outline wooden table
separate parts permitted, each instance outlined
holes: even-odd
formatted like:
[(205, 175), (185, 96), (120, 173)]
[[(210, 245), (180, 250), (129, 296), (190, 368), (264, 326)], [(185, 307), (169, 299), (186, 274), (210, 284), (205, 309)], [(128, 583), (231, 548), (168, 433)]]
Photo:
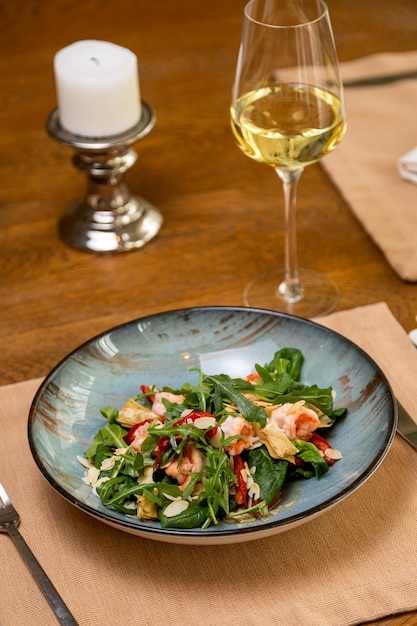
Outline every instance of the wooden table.
[[(241, 155), (231, 135), (228, 110), (245, 0), (176, 1), (120, 0), (116, 3), (99, 0), (50, 0), (23, 2), (4, 1), (0, 9), (0, 177), (0, 385), (45, 375), (54, 364), (86, 339), (114, 325), (158, 311), (201, 305), (242, 305), (242, 288), (254, 274), (281, 263), (283, 256), (283, 222), (281, 186), (272, 172)], [(45, 119), (56, 105), (52, 63), (53, 55), (65, 45), (84, 38), (106, 39), (130, 48), (138, 55), (142, 96), (156, 110), (157, 122), (151, 133), (136, 146), (140, 160), (125, 177), (131, 191), (143, 196), (163, 211), (164, 224), (159, 236), (140, 250), (123, 254), (97, 255), (74, 250), (58, 239), (57, 223), (71, 202), (85, 195), (85, 178), (71, 166), (72, 151), (54, 142), (45, 131)], [(341, 288), (340, 310), (384, 300), (407, 331), (416, 326), (417, 286), (399, 280), (319, 164), (306, 169), (299, 192), (299, 253), (302, 266), (329, 273)], [(416, 49), (417, 0), (378, 0), (328, 0), (340, 61), (376, 52)], [(417, 613), (373, 622), (382, 625), (416, 624)]]

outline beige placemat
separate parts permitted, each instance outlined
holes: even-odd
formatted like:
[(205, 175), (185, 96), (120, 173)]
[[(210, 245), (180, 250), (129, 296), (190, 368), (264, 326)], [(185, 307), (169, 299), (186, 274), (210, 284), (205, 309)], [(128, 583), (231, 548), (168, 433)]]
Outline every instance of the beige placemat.
[[(137, 626), (182, 625), (219, 626), (224, 624), (302, 626), (338, 626), (358, 623), (395, 612), (417, 609), (417, 453), (398, 436), (380, 468), (360, 489), (323, 515), (302, 526), (268, 539), (221, 547), (178, 546), (145, 540), (111, 528), (78, 511), (58, 495), (42, 477), (30, 455), (26, 433), (28, 407), (40, 381), (35, 380), (0, 388), (0, 478), (22, 516), (21, 531), (82, 626), (114, 626), (122, 624)], [(321, 321), (355, 340), (371, 353), (384, 369), (401, 401), (417, 417), (414, 398), (417, 367), (417, 352), (384, 303), (334, 314)], [(33, 581), (9, 537), (0, 534), (0, 623), (4, 626), (53, 626), (57, 623), (49, 607)]]
[[(347, 113), (347, 133), (340, 145), (322, 163), (350, 205), (353, 212), (382, 251), (393, 268), (403, 280), (417, 282), (417, 185), (402, 179), (398, 173), (397, 164), (398, 159), (417, 145), (417, 78), (384, 85), (365, 87), (346, 87), (345, 94)], [(342, 64), (342, 75), (344, 79), (395, 73), (417, 68), (417, 52), (410, 52), (374, 55)]]

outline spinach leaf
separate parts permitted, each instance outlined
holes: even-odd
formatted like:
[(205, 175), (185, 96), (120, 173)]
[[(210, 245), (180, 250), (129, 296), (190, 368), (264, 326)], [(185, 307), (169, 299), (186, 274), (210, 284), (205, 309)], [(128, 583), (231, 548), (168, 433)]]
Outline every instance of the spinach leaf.
[(299, 380), (301, 369), (304, 359), (302, 352), (296, 348), (291, 348), (283, 348), (277, 351), (270, 363), (265, 365), (264, 369), (271, 373), (274, 379), (284, 374), (287, 374), (295, 381)]
[(271, 362), (264, 365), (263, 367), (259, 364), (255, 364), (255, 368), (261, 380), (252, 387), (252, 391), (264, 399), (273, 402), (277, 402), (283, 394), (285, 394), (300, 386), (298, 379), (300, 375), (303, 356), (299, 349), (292, 348), (283, 348), (275, 353), (274, 357)]
[(288, 461), (277, 459), (273, 459), (269, 454), (265, 446), (248, 451), (248, 464), (249, 468), (256, 467), (255, 471), (253, 475), (253, 479), (260, 486), (260, 496), (268, 505), (274, 502), (278, 493), (282, 489), (287, 473)]
[[(297, 457), (301, 458), (304, 462), (311, 465), (317, 478), (318, 478), (327, 472), (329, 468), (328, 464), (324, 457), (320, 453), (316, 447), (312, 444), (302, 440), (296, 439), (291, 441), (298, 449)], [(304, 477), (309, 477), (307, 476), (303, 473)]]
[(195, 503), (191, 502), (188, 508), (183, 512), (171, 517), (166, 517), (165, 512), (166, 506), (161, 509), (160, 514), (160, 522), (162, 528), (187, 528), (187, 529), (200, 527), (209, 515), (207, 508)]

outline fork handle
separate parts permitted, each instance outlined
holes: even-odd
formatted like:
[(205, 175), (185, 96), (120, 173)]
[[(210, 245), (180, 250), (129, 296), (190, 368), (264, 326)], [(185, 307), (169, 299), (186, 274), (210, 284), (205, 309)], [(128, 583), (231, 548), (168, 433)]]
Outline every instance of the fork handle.
[(10, 524), (7, 530), (24, 559), (44, 595), (48, 601), (58, 620), (64, 626), (78, 626), (78, 624), (49, 578), (43, 569), (21, 534), (14, 524)]

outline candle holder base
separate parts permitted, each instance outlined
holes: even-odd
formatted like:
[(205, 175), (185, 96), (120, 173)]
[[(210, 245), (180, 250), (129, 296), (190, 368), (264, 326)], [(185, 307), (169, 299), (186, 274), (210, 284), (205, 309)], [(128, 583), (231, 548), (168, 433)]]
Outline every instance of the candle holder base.
[(87, 176), (87, 191), (84, 199), (73, 204), (59, 222), (59, 232), (62, 239), (71, 246), (80, 250), (97, 253), (124, 252), (142, 247), (159, 232), (163, 219), (159, 210), (142, 197), (131, 195), (123, 181), (124, 173), (136, 162), (137, 156), (131, 145), (149, 133), (155, 123), (155, 114), (148, 104), (142, 102), (142, 118), (135, 127), (117, 136), (95, 139), (86, 138), (71, 134), (60, 125), (57, 108), (52, 112), (47, 121), (47, 131), (56, 141), (75, 150), (73, 162), (76, 168)]
[(123, 205), (115, 216), (113, 212), (93, 210), (83, 202), (75, 203), (69, 209), (59, 222), (59, 233), (62, 239), (72, 247), (85, 251), (97, 253), (124, 252), (133, 250), (142, 247), (157, 234), (162, 224), (162, 217), (159, 211), (143, 198), (136, 196), (130, 198), (129, 202)]

